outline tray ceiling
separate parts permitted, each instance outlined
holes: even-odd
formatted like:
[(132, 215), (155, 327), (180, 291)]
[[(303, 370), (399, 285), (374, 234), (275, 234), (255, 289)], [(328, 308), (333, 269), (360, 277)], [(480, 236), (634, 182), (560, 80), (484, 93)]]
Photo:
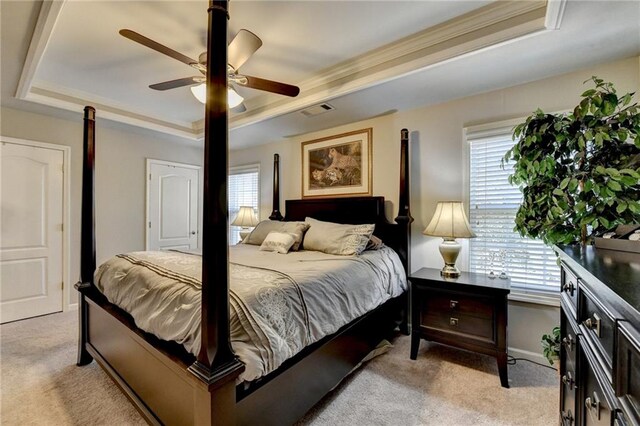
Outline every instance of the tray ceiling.
[[(563, 0), (537, 1), (244, 1), (230, 1), (229, 41), (243, 27), (260, 36), (264, 44), (240, 70), (245, 73), (301, 86), (301, 94), (296, 98), (288, 98), (244, 88), (237, 89), (245, 99), (248, 112), (231, 115), (232, 143), (238, 138), (237, 147), (251, 145), (251, 139), (266, 142), (270, 138), (335, 125), (389, 111), (433, 102), (413, 92), (410, 86), (423, 87), (431, 75), (449, 83), (438, 86), (434, 99), (444, 100), (442, 90), (451, 92), (450, 98), (463, 95), (458, 88), (472, 93), (496, 87), (486, 62), (491, 59), (504, 60), (518, 49), (516, 45), (536, 38), (552, 40), (550, 48), (528, 52), (541, 65), (530, 67), (540, 73), (545, 62), (553, 68), (552, 55), (562, 47), (557, 29), (561, 27), (565, 7), (580, 17), (569, 22), (575, 27), (597, 18), (581, 12), (590, 8), (590, 13), (607, 10), (601, 1), (585, 3)], [(97, 106), (102, 117), (192, 139), (201, 139), (204, 109), (186, 87), (163, 92), (149, 90), (148, 84), (195, 75), (191, 68), (122, 37), (117, 33), (120, 28), (129, 28), (196, 59), (206, 48), (206, 1), (57, 1), (43, 3), (16, 94), (17, 98), (79, 112), (84, 104)], [(638, 33), (638, 2), (614, 2), (621, 13), (616, 25), (591, 29), (593, 33), (604, 32), (609, 36)], [(301, 125), (299, 110), (327, 100), (340, 107), (336, 110)], [(640, 50), (640, 37), (636, 40), (622, 40), (609, 54), (601, 53), (599, 57), (627, 55)], [(465, 76), (465, 61), (487, 71), (459, 84), (454, 81)], [(533, 78), (514, 72), (513, 84)], [(572, 67), (566, 64), (554, 67), (559, 71)], [(581, 38), (573, 33), (569, 44)]]

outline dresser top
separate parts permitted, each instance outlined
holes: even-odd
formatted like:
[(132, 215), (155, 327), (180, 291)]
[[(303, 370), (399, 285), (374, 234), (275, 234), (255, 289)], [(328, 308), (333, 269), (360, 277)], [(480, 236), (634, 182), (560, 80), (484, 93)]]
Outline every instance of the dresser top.
[(487, 277), (487, 275), (477, 273), (461, 272), (461, 276), (455, 279), (441, 277), (440, 269), (426, 268), (422, 268), (410, 275), (410, 279), (412, 278), (423, 279), (436, 282), (443, 282), (462, 285), (484, 287), (499, 290), (504, 290), (508, 292), (510, 288), (510, 280), (497, 278), (492, 279)]
[(555, 249), (564, 261), (584, 280), (596, 280), (605, 285), (637, 312), (640, 312), (640, 254), (613, 250), (607, 250), (590, 246), (560, 246)]

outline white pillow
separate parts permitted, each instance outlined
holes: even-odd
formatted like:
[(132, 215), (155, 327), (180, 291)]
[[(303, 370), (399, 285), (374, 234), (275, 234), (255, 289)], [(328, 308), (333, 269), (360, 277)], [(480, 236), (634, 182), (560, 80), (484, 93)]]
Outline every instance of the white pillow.
[(347, 225), (321, 221), (307, 217), (305, 220), (310, 226), (305, 235), (303, 242), (303, 248), (306, 250), (312, 250), (324, 252), (329, 254), (344, 255), (359, 255), (364, 251), (374, 230), (375, 224)]
[(295, 239), (292, 234), (274, 231), (270, 231), (262, 243), (259, 250), (264, 251), (274, 251), (283, 254), (287, 254), (290, 248), (294, 245)]
[(305, 231), (308, 229), (309, 225), (304, 222), (287, 222), (283, 221), (263, 220), (254, 229), (243, 241), (244, 244), (261, 245), (269, 233), (273, 231), (288, 233), (293, 235), (295, 240), (292, 250), (297, 251), (301, 244)]

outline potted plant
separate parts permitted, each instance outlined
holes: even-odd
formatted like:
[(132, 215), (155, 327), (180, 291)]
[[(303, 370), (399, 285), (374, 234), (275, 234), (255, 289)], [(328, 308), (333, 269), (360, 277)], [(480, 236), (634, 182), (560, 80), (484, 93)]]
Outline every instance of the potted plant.
[[(551, 334), (544, 334), (541, 339), (541, 343), (543, 348), (543, 354), (550, 364), (551, 366), (555, 363), (559, 364), (560, 350), (561, 341), (560, 338), (560, 327), (556, 326), (552, 330)], [(558, 369), (559, 372), (559, 366)]]
[(515, 229), (523, 236), (542, 239), (548, 245), (558, 244), (589, 243), (594, 235), (614, 228), (620, 224), (640, 223), (640, 109), (636, 103), (631, 103), (634, 92), (618, 96), (613, 84), (592, 76), (595, 87), (584, 92), (580, 102), (571, 113), (547, 114), (539, 109), (515, 128), (513, 134), (515, 145), (504, 156), (503, 162), (514, 161), (513, 172), (508, 179), (511, 184), (519, 186), (523, 194), (523, 199), (515, 217)]

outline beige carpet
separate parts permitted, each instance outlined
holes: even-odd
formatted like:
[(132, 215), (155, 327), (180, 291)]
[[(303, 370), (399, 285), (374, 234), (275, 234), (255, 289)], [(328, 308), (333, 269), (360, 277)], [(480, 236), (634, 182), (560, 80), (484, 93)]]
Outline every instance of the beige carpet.
[[(509, 368), (511, 389), (501, 389), (494, 359), (423, 342), (417, 361), (409, 360), (409, 338), (401, 335), (393, 342), (395, 347), (389, 352), (371, 361), (350, 377), (308, 413), (298, 425), (550, 425), (557, 424), (558, 387), (556, 374), (551, 370), (523, 362)], [(4, 425), (132, 425), (145, 424), (137, 412), (119, 390), (95, 363), (85, 367), (75, 367), (77, 312), (51, 315), (0, 326), (0, 376), (1, 398), (0, 422)]]

